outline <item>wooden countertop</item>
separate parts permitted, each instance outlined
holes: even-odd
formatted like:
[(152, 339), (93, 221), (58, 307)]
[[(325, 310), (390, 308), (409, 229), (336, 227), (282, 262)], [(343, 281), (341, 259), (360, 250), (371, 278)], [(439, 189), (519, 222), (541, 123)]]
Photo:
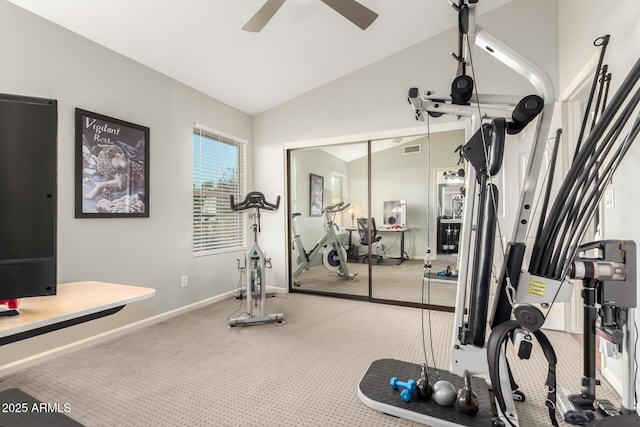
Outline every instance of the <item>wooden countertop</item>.
[(20, 315), (0, 318), (0, 337), (5, 337), (44, 327), (69, 321), (120, 307), (130, 303), (152, 297), (155, 293), (155, 289), (151, 288), (92, 281), (76, 282), (57, 285), (57, 295), (27, 298), (21, 299), (19, 307)]

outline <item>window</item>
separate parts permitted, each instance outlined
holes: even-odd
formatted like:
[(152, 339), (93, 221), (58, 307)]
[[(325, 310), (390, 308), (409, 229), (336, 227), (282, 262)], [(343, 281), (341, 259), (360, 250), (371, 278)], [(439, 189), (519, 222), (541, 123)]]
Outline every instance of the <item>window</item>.
[(345, 191), (346, 187), (346, 176), (342, 174), (336, 172), (332, 172), (331, 177), (331, 188), (332, 192), (331, 199), (331, 203), (334, 204), (344, 201), (346, 197)]
[(240, 249), (246, 245), (246, 230), (244, 216), (230, 209), (230, 195), (234, 195), (236, 199), (245, 193), (245, 175), (246, 171), (245, 156), (246, 147), (244, 142), (195, 124), (193, 134), (193, 256), (200, 256)]
[[(346, 175), (336, 172), (332, 172), (331, 177), (331, 204), (333, 205), (338, 203), (343, 202), (347, 199), (346, 189), (347, 179)], [(341, 211), (338, 213), (339, 217), (335, 218), (335, 222), (339, 224), (345, 224), (344, 218), (345, 214), (345, 211)]]

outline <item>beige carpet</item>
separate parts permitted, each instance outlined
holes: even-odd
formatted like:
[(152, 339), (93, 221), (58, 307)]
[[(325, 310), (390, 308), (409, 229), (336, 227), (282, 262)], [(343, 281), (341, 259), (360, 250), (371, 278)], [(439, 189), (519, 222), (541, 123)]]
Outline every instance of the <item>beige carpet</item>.
[[(424, 270), (422, 260), (407, 260), (399, 265), (379, 265), (374, 262), (371, 273), (372, 281), (372, 298), (419, 303), (423, 300), (427, 302), (428, 294), (422, 295), (423, 278)], [(357, 273), (357, 280), (347, 280), (322, 266), (318, 266), (302, 272), (299, 278), (303, 284), (295, 289), (319, 291), (352, 295), (367, 296), (369, 289), (369, 268), (368, 264), (348, 262), (349, 273)], [(439, 278), (432, 278), (430, 282), (431, 289), (430, 296), (430, 304), (451, 307), (455, 306), (456, 286), (456, 281), (446, 280)], [(450, 263), (446, 260), (433, 262), (431, 271), (434, 273), (445, 269)], [(427, 290), (427, 280), (425, 279), (425, 290)]]
[[(67, 355), (2, 379), (2, 389), (18, 387), (44, 402), (69, 403), (71, 410), (69, 416), (87, 426), (405, 426), (417, 424), (380, 413), (364, 405), (358, 398), (357, 385), (372, 361), (382, 358), (394, 358), (420, 364), (423, 360), (420, 309), (300, 294), (287, 294), (268, 300), (269, 312), (283, 312), (287, 322), (283, 325), (268, 324), (228, 329), (225, 320), (239, 307), (240, 301), (229, 299), (138, 331), (120, 339)], [(531, 361), (513, 363), (515, 376), (527, 396), (526, 402), (517, 405), (522, 426), (549, 425), (544, 404), (546, 365), (538, 347)], [(579, 388), (581, 373), (581, 347), (571, 336), (551, 331), (549, 336), (559, 356), (558, 383), (574, 390)], [(453, 315), (449, 313), (431, 312), (436, 367), (447, 368)], [(604, 379), (598, 397), (617, 397)]]

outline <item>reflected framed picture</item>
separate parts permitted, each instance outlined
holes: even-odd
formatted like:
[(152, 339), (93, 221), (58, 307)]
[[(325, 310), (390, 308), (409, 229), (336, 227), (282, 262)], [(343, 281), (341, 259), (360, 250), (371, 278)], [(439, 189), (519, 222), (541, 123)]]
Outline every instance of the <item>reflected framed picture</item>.
[(310, 216), (322, 216), (323, 204), (324, 177), (313, 174), (310, 174)]
[(75, 218), (104, 218), (149, 217), (149, 145), (150, 129), (146, 127), (77, 108), (75, 108)]

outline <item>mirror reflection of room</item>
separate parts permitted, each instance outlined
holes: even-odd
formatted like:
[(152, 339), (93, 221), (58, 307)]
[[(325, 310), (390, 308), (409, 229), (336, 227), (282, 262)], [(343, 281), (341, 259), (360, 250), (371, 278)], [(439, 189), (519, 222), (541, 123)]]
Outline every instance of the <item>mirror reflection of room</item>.
[(349, 171), (348, 162), (354, 158), (367, 157), (367, 142), (358, 142), (349, 144), (295, 149), (289, 151), (289, 224), (291, 235), (290, 273), (293, 290), (364, 296), (368, 295), (368, 271), (350, 261), (358, 258), (359, 254), (354, 252), (358, 238), (356, 218), (366, 214), (366, 205), (357, 207), (350, 201), (348, 179), (366, 181), (367, 175), (359, 177)]
[[(452, 307), (455, 302), (456, 276), (440, 277), (435, 274), (448, 269), (456, 271), (457, 247), (442, 253), (438, 250), (438, 227), (444, 216), (456, 222), (450, 227), (461, 227), (462, 201), (459, 188), (464, 185), (462, 176), (459, 185), (453, 180), (447, 182), (443, 191), (437, 176), (443, 170), (458, 172), (456, 148), (464, 141), (464, 131), (460, 130), (408, 137), (371, 141), (371, 154), (368, 158), (368, 143), (364, 142), (289, 150), (289, 176), (290, 212), (297, 216), (289, 218), (292, 241), (291, 264), (292, 290), (296, 291), (346, 295), (405, 303)], [(330, 219), (325, 211), (320, 217), (311, 215), (310, 197), (314, 194), (310, 185), (310, 175), (323, 178), (322, 210), (343, 203)], [(421, 289), (424, 274), (424, 258), (429, 247), (433, 261), (431, 301), (424, 301)], [(326, 234), (328, 226), (332, 227), (340, 246), (330, 242), (316, 255), (313, 250)], [(346, 253), (347, 265), (343, 268), (340, 255)], [(305, 256), (317, 257), (305, 267)]]
[(436, 275), (440, 277), (449, 277), (453, 278), (457, 277), (457, 270), (454, 264), (457, 259), (454, 255), (458, 255), (461, 230), (462, 226), (462, 218), (465, 194), (464, 183), (464, 169), (459, 167), (453, 167), (449, 168), (436, 170), (437, 181), (437, 206), (438, 210), (437, 221), (437, 253), (439, 258), (442, 259), (449, 255), (452, 262), (446, 266), (446, 268), (437, 272)]
[(455, 150), (464, 142), (464, 132), (460, 130), (386, 140), (372, 141), (371, 170), (371, 215), (381, 224), (379, 228), (382, 239), (384, 261), (380, 267), (374, 263), (371, 276), (372, 284), (372, 298), (381, 300), (446, 307), (452, 307), (455, 302), (456, 279), (447, 278), (432, 281), (429, 301), (422, 291), (423, 279), (428, 272), (424, 268), (425, 257), (429, 249), (433, 267), (430, 272), (442, 271), (449, 265), (455, 267), (456, 259), (448, 255), (443, 259), (436, 253), (437, 239), (437, 192), (436, 170), (456, 165), (459, 157)]

